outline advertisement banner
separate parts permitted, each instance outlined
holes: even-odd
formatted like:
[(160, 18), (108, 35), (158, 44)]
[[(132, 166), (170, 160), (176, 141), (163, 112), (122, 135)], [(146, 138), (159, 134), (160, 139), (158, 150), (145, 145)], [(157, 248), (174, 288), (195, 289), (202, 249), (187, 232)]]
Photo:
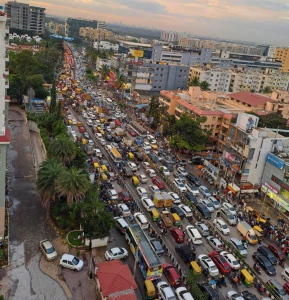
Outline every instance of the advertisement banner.
[(268, 183), (266, 182), (264, 182), (264, 185), (270, 189), (275, 193), (278, 194), (279, 192), (277, 189)]
[(268, 162), (279, 169), (282, 169), (284, 166), (285, 164), (286, 163), (274, 155), (270, 153), (268, 153), (267, 158), (267, 162)]
[(133, 56), (136, 57), (141, 57), (139, 58), (143, 57), (144, 53), (144, 51), (142, 50), (133, 50)]

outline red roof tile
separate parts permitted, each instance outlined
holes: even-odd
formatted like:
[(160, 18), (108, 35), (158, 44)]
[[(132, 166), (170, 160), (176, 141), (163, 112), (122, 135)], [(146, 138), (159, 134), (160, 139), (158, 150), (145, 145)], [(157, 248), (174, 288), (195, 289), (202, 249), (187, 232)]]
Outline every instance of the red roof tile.
[(0, 144), (9, 144), (10, 142), (10, 130), (6, 128), (5, 131), (5, 135), (0, 135)]
[(179, 98), (178, 103), (181, 105), (187, 108), (193, 112), (199, 115), (222, 115), (225, 114), (221, 111), (209, 110), (203, 110), (200, 108), (191, 104), (190, 104), (184, 100), (180, 99)]
[(135, 292), (132, 290), (119, 294), (116, 294), (108, 297), (109, 300), (137, 300), (137, 298)]
[(125, 291), (132, 289), (134, 290), (138, 288), (135, 281), (128, 266), (123, 264), (118, 260), (112, 260), (114, 261), (104, 262), (97, 265), (98, 269), (97, 274), (98, 279), (100, 283), (101, 290), (104, 297), (108, 297), (109, 295), (114, 294), (118, 292)]
[(275, 101), (267, 97), (257, 94), (256, 94), (246, 91), (242, 92), (241, 92), (229, 94), (230, 97), (243, 102), (247, 104), (251, 104), (252, 106), (265, 105), (267, 101), (268, 102), (275, 102)]

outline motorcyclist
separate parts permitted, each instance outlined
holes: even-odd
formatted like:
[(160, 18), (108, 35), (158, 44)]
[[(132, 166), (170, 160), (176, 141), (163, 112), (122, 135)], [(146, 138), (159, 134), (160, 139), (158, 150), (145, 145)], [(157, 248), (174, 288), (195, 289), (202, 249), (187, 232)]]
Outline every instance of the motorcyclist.
[(259, 271), (260, 270), (260, 266), (259, 263), (256, 262), (254, 265), (254, 269), (255, 269)]

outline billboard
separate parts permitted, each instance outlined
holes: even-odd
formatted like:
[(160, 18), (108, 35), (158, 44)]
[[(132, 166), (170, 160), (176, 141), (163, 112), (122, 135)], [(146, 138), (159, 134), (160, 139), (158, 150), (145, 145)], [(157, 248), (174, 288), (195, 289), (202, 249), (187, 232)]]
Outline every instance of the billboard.
[(244, 113), (239, 113), (238, 116), (236, 124), (238, 126), (242, 129), (246, 131), (248, 133), (252, 132), (252, 128), (256, 127), (258, 126), (259, 118), (253, 115)]
[(144, 51), (142, 50), (133, 50), (133, 56), (136, 57), (141, 57), (139, 58), (143, 57), (144, 53)]
[(270, 153), (268, 153), (266, 161), (273, 165), (274, 166), (279, 169), (282, 169), (284, 167), (285, 163), (285, 162), (274, 155)]

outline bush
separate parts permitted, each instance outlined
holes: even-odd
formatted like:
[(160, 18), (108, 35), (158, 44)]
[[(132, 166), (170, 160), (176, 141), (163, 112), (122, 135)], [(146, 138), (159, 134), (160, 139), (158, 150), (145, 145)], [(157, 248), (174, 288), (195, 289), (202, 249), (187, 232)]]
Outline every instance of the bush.
[(66, 218), (60, 217), (58, 219), (60, 229), (63, 230), (64, 230), (68, 228), (68, 222)]

